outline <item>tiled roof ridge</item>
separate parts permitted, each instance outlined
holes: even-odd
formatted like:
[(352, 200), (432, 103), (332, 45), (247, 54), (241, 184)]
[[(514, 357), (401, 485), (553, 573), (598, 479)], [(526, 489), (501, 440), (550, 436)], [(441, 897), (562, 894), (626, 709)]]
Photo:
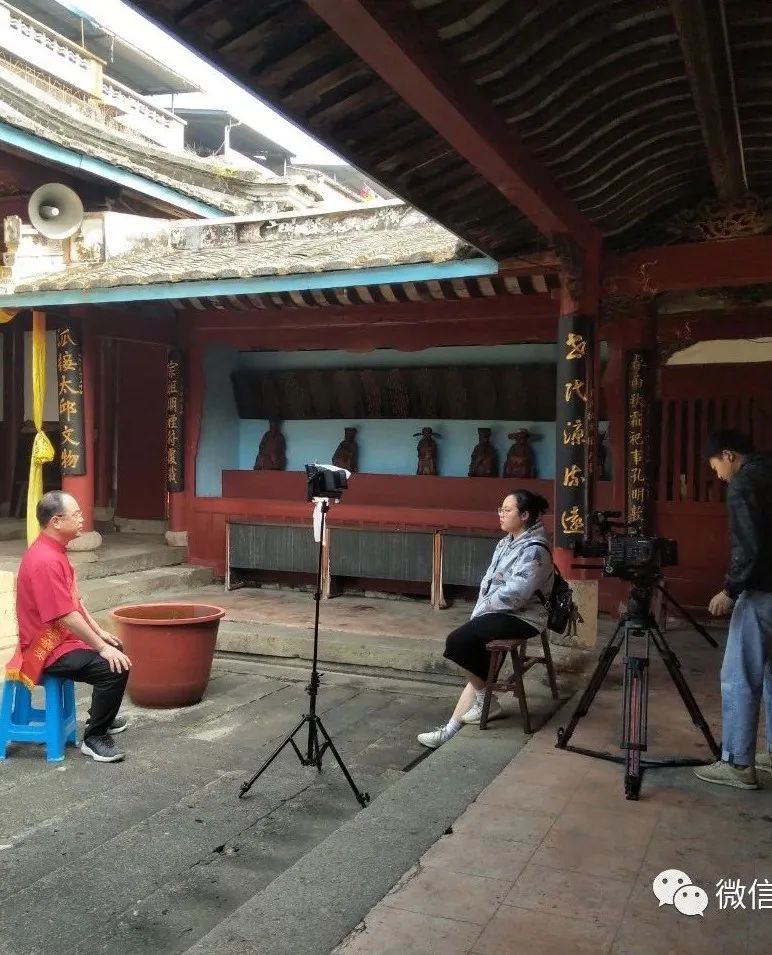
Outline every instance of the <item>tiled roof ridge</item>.
[[(21, 88), (18, 79), (11, 80), (0, 67), (0, 120), (48, 141), (104, 161), (119, 168), (128, 170), (212, 205), (224, 212), (247, 213), (273, 193), (281, 193), (292, 188), (307, 192), (310, 199), (316, 198), (309, 184), (297, 177), (291, 179), (267, 178), (241, 170), (234, 170), (225, 176), (213, 171), (211, 164), (190, 153), (176, 154), (142, 141), (138, 137), (97, 123), (84, 114), (72, 115), (53, 98), (31, 87), (28, 92)], [(37, 114), (45, 109), (45, 121)]]

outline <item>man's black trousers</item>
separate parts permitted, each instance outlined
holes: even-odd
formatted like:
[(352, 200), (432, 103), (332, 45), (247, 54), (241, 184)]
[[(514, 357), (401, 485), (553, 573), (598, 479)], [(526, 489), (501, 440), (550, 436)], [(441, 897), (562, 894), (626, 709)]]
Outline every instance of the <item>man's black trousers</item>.
[(114, 673), (106, 660), (93, 650), (74, 650), (65, 654), (44, 670), (44, 674), (87, 683), (93, 686), (92, 700), (89, 715), (90, 724), (87, 729), (87, 736), (101, 736), (107, 733), (120, 708), (129, 674), (125, 671)]

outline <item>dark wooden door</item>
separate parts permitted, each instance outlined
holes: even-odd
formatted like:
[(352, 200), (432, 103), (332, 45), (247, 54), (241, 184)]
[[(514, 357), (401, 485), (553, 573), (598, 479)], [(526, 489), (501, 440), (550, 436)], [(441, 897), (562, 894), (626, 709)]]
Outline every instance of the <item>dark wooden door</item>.
[(118, 517), (138, 519), (166, 519), (167, 497), (165, 479), (165, 441), (167, 350), (165, 346), (141, 343), (120, 342), (118, 348), (117, 426), (116, 431), (117, 455), (117, 492), (116, 513)]
[(751, 435), (758, 450), (772, 450), (772, 362), (675, 366), (666, 366), (662, 373), (660, 468), (657, 496), (658, 534), (679, 540), (679, 566), (667, 572), (675, 597), (692, 606), (703, 606), (720, 589), (728, 559), (728, 546), (725, 486), (715, 478), (705, 458), (706, 438), (711, 431), (721, 428), (737, 428)]

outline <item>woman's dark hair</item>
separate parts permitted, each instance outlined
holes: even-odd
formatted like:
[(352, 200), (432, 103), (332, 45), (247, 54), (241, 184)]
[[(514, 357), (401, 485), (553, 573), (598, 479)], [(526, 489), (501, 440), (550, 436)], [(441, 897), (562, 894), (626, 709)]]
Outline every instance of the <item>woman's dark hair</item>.
[(513, 493), (520, 514), (528, 513), (528, 521), (526, 526), (529, 527), (536, 523), (547, 510), (549, 506), (548, 501), (542, 496), (531, 491), (523, 489), (517, 489)]

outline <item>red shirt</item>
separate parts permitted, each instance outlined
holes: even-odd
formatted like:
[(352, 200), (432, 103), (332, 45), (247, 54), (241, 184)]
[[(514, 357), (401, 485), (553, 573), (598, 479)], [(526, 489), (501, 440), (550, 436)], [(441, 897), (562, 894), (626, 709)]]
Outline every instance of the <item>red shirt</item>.
[[(42, 533), (25, 552), (18, 571), (16, 589), (16, 608), (21, 650), (25, 650), (43, 630), (55, 620), (81, 608), (74, 570), (67, 556), (65, 547), (46, 533)], [(49, 653), (44, 665), (49, 666), (65, 654), (74, 650), (94, 649), (63, 627), (64, 639)]]

